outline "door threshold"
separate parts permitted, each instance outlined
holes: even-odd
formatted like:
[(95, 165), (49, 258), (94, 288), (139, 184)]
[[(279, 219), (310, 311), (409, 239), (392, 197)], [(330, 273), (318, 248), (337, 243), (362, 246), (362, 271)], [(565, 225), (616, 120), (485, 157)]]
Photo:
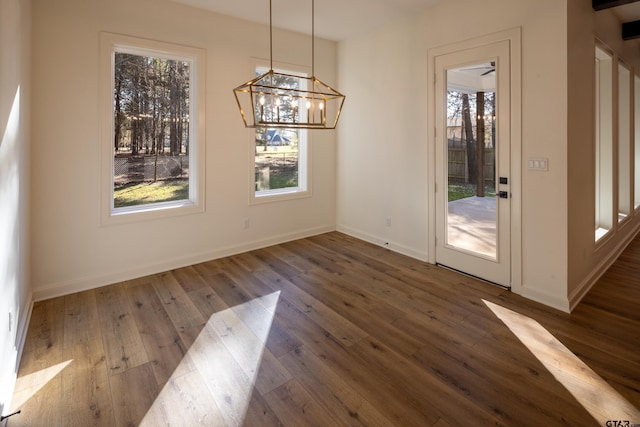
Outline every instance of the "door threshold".
[(474, 279), (479, 280), (488, 284), (499, 287), (506, 290), (511, 290), (511, 286), (506, 286), (486, 279), (463, 271), (440, 263), (436, 263), (437, 266), (441, 267), (446, 269)]

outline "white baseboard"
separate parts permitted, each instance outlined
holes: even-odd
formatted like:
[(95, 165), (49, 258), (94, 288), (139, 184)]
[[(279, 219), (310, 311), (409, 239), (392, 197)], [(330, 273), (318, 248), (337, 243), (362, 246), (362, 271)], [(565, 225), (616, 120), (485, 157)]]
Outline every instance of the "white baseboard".
[(108, 275), (87, 277), (67, 282), (47, 284), (36, 288), (33, 293), (34, 301), (40, 301), (66, 295), (145, 276), (188, 266), (269, 246), (329, 232), (335, 231), (335, 225), (328, 225), (279, 235), (234, 246), (226, 247), (181, 258), (166, 260), (161, 263), (141, 266), (134, 269), (114, 272)]
[[(11, 376), (8, 384), (3, 384), (3, 390), (0, 392), (7, 398), (4, 402), (4, 407), (0, 409), (0, 415), (7, 415), (11, 407), (13, 394), (16, 386), (17, 376), (25, 343), (34, 303), (31, 291), (27, 297), (25, 304), (27, 305), (21, 309), (22, 312), (18, 320), (15, 345), (13, 349), (15, 353), (15, 362), (13, 367)], [(8, 420), (4, 420), (0, 425), (2, 427), (6, 426)]]
[(18, 371), (21, 359), (22, 354), (26, 340), (27, 334), (34, 305), (33, 293), (29, 291), (26, 301), (27, 306), (26, 309), (23, 306), (23, 311), (21, 316), (20, 316), (17, 333), (17, 340), (16, 344), (18, 357), (17, 357), (15, 369), (16, 373)]
[(570, 313), (570, 307), (568, 299), (559, 297), (557, 295), (553, 295), (544, 291), (541, 291), (537, 289), (528, 288), (526, 284), (522, 286), (520, 294), (521, 296), (531, 300), (537, 302), (564, 312), (566, 313)]
[(640, 230), (640, 225), (637, 225), (634, 230), (618, 243), (618, 245), (611, 251), (608, 254), (581, 282), (569, 295), (568, 299), (569, 309), (571, 312), (580, 302), (597, 282), (612, 265), (636, 236)]
[(384, 238), (378, 237), (350, 227), (344, 226), (338, 226), (337, 231), (368, 242), (380, 246), (384, 247), (390, 250), (410, 257), (421, 261), (428, 262), (428, 253), (425, 251), (420, 251)]

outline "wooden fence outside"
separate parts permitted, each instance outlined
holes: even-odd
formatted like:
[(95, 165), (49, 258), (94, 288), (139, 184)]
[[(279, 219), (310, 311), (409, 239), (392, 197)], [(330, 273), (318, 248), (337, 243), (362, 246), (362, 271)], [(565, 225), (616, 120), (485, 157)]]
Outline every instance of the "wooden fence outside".
[[(448, 147), (448, 174), (449, 182), (466, 183), (470, 182), (469, 181), (466, 148), (462, 147)], [(484, 165), (485, 181), (487, 183), (495, 183), (495, 169), (494, 165), (495, 161), (494, 150), (493, 148), (485, 148), (485, 161)]]

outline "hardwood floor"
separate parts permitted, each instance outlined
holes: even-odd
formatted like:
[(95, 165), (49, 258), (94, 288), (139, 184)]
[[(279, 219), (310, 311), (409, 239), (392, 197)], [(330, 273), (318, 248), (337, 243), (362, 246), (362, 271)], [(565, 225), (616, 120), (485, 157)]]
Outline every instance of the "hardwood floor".
[(11, 418), (7, 426), (335, 426), (411, 426), (506, 425), (510, 426), (605, 425), (607, 419), (640, 423), (640, 238), (636, 239), (572, 314), (561, 313), (473, 279), (391, 252), (338, 233), (330, 233), (35, 304), (23, 355), (13, 406), (23, 412)]

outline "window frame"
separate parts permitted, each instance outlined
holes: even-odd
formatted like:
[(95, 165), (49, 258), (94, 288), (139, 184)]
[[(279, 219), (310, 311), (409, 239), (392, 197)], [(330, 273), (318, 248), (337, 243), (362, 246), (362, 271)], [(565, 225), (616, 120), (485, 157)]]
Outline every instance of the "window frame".
[(633, 112), (631, 121), (633, 130), (632, 137), (632, 149), (633, 155), (632, 172), (634, 179), (633, 192), (634, 196), (632, 202), (634, 214), (640, 214), (640, 74), (638, 74), (639, 70), (632, 70), (633, 101), (631, 102)]
[(624, 61), (618, 56), (616, 61), (617, 83), (616, 87), (617, 99), (616, 124), (618, 128), (617, 135), (617, 160), (618, 177), (617, 184), (618, 188), (617, 211), (617, 222), (621, 225), (632, 219), (634, 209), (633, 205), (632, 178), (633, 163), (632, 162), (632, 115), (634, 98), (633, 89), (633, 69)]
[[(598, 40), (594, 47), (595, 70), (594, 89), (595, 98), (594, 119), (594, 138), (595, 204), (594, 208), (595, 218), (595, 241), (600, 242), (613, 231), (619, 221), (614, 220), (614, 211), (617, 219), (617, 206), (614, 206), (614, 193), (617, 198), (617, 187), (614, 181), (614, 165), (617, 161), (614, 156), (614, 147), (615, 141), (614, 132), (617, 132), (617, 117), (615, 113), (617, 97), (614, 90), (614, 79), (617, 79), (617, 67), (615, 67), (615, 53)], [(600, 61), (608, 61), (607, 68)], [(605, 54), (606, 58), (598, 57)]]
[[(205, 136), (206, 53), (204, 49), (179, 45), (165, 42), (117, 34), (102, 32), (100, 36), (100, 87), (99, 98), (101, 105), (101, 135), (100, 139), (101, 187), (100, 195), (101, 209), (101, 225), (120, 224), (204, 212), (205, 208)], [(114, 158), (113, 149), (114, 127), (114, 107), (113, 103), (115, 63), (115, 52), (191, 62), (190, 64), (189, 150), (189, 199), (152, 203), (126, 207), (114, 208)]]
[[(311, 154), (311, 142), (312, 136), (310, 130), (306, 129), (298, 129), (299, 134), (298, 145), (298, 186), (278, 189), (262, 190), (256, 191), (255, 168), (255, 158), (256, 148), (255, 139), (256, 133), (255, 129), (251, 129), (249, 133), (250, 142), (249, 145), (249, 205), (267, 203), (311, 197), (312, 195), (312, 179), (311, 167), (312, 163)], [(280, 73), (303, 76), (310, 76), (311, 68), (292, 64), (274, 62), (273, 67), (274, 71)], [(255, 59), (252, 63), (252, 73), (265, 72), (269, 70), (269, 60)]]

